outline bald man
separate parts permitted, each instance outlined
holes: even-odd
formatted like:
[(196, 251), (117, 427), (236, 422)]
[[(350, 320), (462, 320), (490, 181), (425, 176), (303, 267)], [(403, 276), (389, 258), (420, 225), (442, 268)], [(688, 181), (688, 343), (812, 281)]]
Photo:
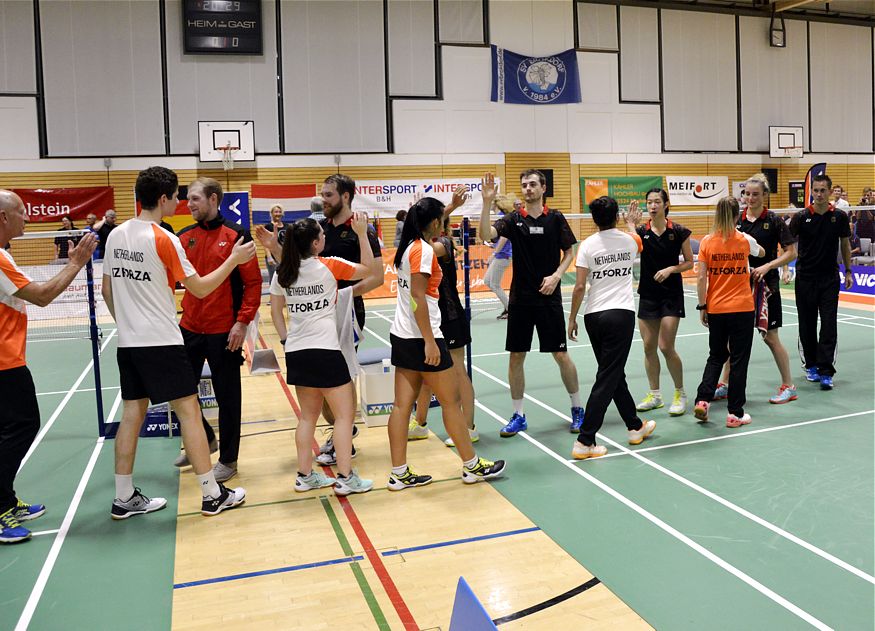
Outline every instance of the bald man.
[(0, 543), (14, 543), (29, 540), (32, 533), (20, 523), (39, 517), (45, 513), (45, 506), (38, 504), (28, 504), (19, 499), (14, 489), (14, 481), (21, 462), (31, 446), (40, 428), (40, 416), (33, 379), (25, 361), (27, 326), (26, 301), (41, 307), (48, 305), (67, 288), (90, 258), (97, 245), (95, 234), (86, 234), (75, 247), (71, 241), (67, 262), (53, 278), (45, 282), (34, 282), (17, 265), (6, 248), (13, 238), (23, 235), (28, 219), (22, 199), (10, 191), (0, 189), (0, 400), (4, 401), (0, 409)]

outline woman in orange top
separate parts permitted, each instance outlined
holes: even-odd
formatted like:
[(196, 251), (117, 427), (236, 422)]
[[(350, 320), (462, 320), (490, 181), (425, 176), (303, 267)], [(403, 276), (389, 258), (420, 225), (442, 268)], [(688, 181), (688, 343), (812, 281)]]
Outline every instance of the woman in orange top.
[(694, 414), (700, 422), (708, 421), (708, 413), (723, 363), (730, 359), (727, 427), (737, 427), (751, 423), (750, 415), (744, 413), (746, 379), (753, 337), (754, 301), (750, 286), (749, 256), (763, 257), (764, 250), (751, 236), (737, 230), (736, 226), (740, 212), (739, 205), (735, 197), (724, 197), (717, 204), (713, 230), (701, 241), (698, 259), (697, 286), (699, 304), (695, 307), (700, 312), (703, 325), (709, 328), (709, 355), (698, 390)]

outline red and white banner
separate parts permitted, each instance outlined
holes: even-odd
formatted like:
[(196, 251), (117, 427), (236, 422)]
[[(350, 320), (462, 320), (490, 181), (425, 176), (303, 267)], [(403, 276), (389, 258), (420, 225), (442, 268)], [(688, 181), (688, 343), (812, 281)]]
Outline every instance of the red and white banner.
[(114, 209), (114, 200), (113, 187), (68, 188), (38, 189), (12, 189), (23, 201), (30, 222), (44, 223), (49, 222), (59, 222), (63, 216), (69, 216), (73, 221), (84, 220), (89, 213), (94, 213), (100, 219), (108, 209)]

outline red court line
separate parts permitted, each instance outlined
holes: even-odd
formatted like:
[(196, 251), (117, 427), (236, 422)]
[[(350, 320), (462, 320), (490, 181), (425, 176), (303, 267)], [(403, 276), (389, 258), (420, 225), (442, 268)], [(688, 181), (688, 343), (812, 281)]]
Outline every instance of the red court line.
[[(380, 555), (374, 547), (347, 497), (336, 496), (360, 543), (394, 608), (407, 631), (418, 631), (419, 627), (383, 563)], [(276, 376), (289, 402), (300, 420), (301, 412), (296, 400), (284, 380), (281, 372), (276, 372)], [(323, 470), (332, 477), (336, 475), (330, 466), (322, 466)], [(259, 341), (263, 348), (268, 348), (263, 338), (259, 333)], [(314, 454), (318, 455), (319, 451), (318, 443), (314, 440)]]

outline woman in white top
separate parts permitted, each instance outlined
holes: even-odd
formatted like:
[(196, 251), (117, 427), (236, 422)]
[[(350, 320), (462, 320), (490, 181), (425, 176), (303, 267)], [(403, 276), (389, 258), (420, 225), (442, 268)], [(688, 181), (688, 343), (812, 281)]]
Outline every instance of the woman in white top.
[[(373, 257), (366, 234), (368, 224), (366, 214), (356, 212), (352, 222), (352, 229), (359, 237), (361, 264), (334, 257), (318, 257), (325, 245), (325, 235), (319, 223), (309, 218), (297, 221), (288, 230), (282, 246), (282, 257), (271, 283), (271, 316), (286, 353), (287, 382), (294, 386), (302, 410), (295, 437), (298, 460), (298, 472), (294, 489), (301, 492), (334, 485), (336, 495), (366, 492), (372, 488), (372, 481), (361, 479), (351, 467), (354, 409), (351, 378), (338, 336), (335, 316), (337, 297), (337, 280), (359, 280), (368, 276)], [(335, 414), (334, 439), (337, 460), (338, 478), (334, 479), (312, 471), (312, 448), (316, 423), (322, 408), (323, 400), (327, 400)]]
[(408, 466), (406, 460), (408, 425), (414, 403), (423, 383), (429, 386), (441, 403), (445, 428), (457, 447), (463, 466), (462, 480), (467, 484), (501, 476), (506, 468), (503, 461), (492, 462), (476, 456), (461, 409), (458, 378), (446, 343), (440, 328), (441, 320), (438, 289), (442, 274), (437, 257), (431, 245), (432, 238), (440, 234), (445, 205), (434, 198), (427, 197), (420, 200), (409, 209), (394, 262), (398, 278), (398, 301), (390, 335), (392, 347), (392, 363), (395, 367), (395, 398), (388, 429), (393, 468), (389, 477), (388, 488), (395, 491), (427, 484), (432, 480), (431, 476), (415, 474)]

